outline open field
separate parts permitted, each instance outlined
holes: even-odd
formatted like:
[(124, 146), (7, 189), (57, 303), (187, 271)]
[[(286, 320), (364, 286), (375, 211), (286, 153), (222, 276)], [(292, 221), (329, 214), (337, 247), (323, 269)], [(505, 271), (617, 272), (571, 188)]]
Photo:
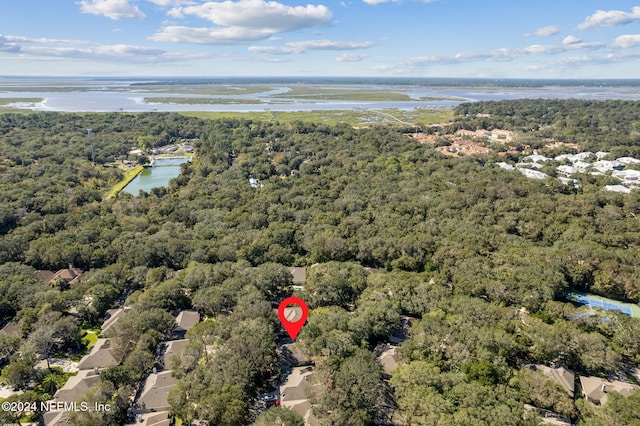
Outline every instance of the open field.
[(400, 124), (399, 121), (412, 125), (428, 125), (450, 121), (454, 115), (452, 109), (424, 109), (420, 108), (412, 110), (352, 110), (344, 111), (334, 110), (324, 111), (318, 110), (312, 111), (278, 112), (267, 111), (259, 112), (182, 112), (183, 115), (197, 117), (203, 119), (214, 119), (239, 117), (259, 121), (277, 121), (283, 123), (289, 123), (295, 121), (310, 121), (328, 124), (346, 123), (358, 127), (376, 124)]
[(144, 103), (157, 103), (180, 104), (212, 104), (216, 105), (227, 104), (261, 104), (264, 103), (257, 99), (241, 99), (233, 98), (235, 99), (223, 98), (207, 98), (199, 97), (195, 98), (183, 97), (144, 97)]

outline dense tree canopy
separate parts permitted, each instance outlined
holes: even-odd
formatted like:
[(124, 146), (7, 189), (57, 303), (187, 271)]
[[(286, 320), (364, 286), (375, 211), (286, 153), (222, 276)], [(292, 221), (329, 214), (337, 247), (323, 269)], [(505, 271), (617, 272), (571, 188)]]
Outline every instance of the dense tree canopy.
[[(19, 336), (0, 338), (0, 360), (4, 360), (3, 378), (19, 389), (33, 387), (35, 362), (58, 352), (70, 355), (82, 350), (81, 330), (101, 324), (105, 311), (124, 299), (133, 308), (113, 332), (114, 348), (123, 363), (104, 372), (99, 386), (86, 395), (88, 400), (109, 401), (119, 409), (102, 419), (78, 415), (77, 423), (119, 424), (126, 414), (127, 397), (147, 374), (158, 344), (165, 338), (177, 310), (195, 308), (207, 318), (189, 332), (190, 343), (172, 362), (179, 382), (170, 395), (171, 413), (186, 421), (201, 419), (214, 424), (299, 424), (300, 419), (275, 408), (252, 418), (252, 404), (259, 393), (270, 391), (279, 380), (277, 303), (293, 291), (288, 265), (308, 268), (302, 296), (312, 309), (298, 341), (311, 356), (324, 383), (315, 397), (318, 419), (327, 424), (372, 424), (396, 409), (393, 421), (403, 424), (536, 424), (535, 415), (524, 413), (524, 403), (553, 410), (585, 424), (613, 424), (637, 419), (633, 398), (612, 397), (604, 408), (575, 403), (545, 378), (521, 369), (525, 363), (563, 364), (583, 374), (606, 376), (640, 360), (639, 318), (575, 307), (564, 300), (566, 290), (580, 290), (637, 303), (640, 299), (640, 269), (636, 258), (640, 245), (640, 192), (625, 194), (604, 192), (596, 181), (585, 180), (580, 189), (536, 181), (495, 168), (496, 155), (446, 158), (428, 144), (418, 144), (393, 127), (355, 128), (303, 122), (287, 124), (234, 119), (204, 121), (175, 114), (38, 114), (0, 115), (0, 319), (18, 324)], [(578, 144), (585, 149), (640, 156), (638, 103), (530, 100), (465, 104), (456, 109), (457, 118), (448, 130), (508, 128), (534, 148), (547, 138)], [(130, 148), (141, 143), (157, 146), (184, 139), (193, 140), (197, 155), (168, 186), (137, 197), (122, 193), (110, 201), (102, 197), (124, 174), (112, 162), (127, 159)], [(373, 350), (403, 323), (409, 338), (399, 348), (399, 364), (388, 384)], [(44, 284), (35, 270), (67, 268), (70, 264), (89, 271), (83, 282), (69, 286)], [(86, 128), (93, 128), (97, 156), (93, 165), (86, 142)]]

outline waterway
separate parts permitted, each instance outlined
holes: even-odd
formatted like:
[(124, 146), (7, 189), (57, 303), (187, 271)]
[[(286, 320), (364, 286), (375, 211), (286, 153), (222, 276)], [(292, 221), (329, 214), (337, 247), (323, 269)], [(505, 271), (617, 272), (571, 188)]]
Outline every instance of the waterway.
[(131, 194), (137, 196), (141, 190), (148, 193), (153, 188), (166, 187), (170, 180), (179, 176), (181, 169), (180, 165), (191, 160), (191, 157), (173, 157), (171, 158), (159, 158), (154, 161), (154, 166), (146, 168), (123, 189), (123, 191)]
[[(42, 102), (17, 102), (9, 106), (41, 111), (95, 112), (116, 111), (221, 111), (242, 112), (271, 110), (276, 111), (347, 110), (363, 108), (378, 109), (450, 108), (465, 102), (496, 100), (537, 98), (602, 100), (607, 99), (640, 100), (640, 81), (512, 81), (498, 82), (491, 80), (462, 81), (435, 79), (418, 80), (386, 79), (340, 79), (316, 81), (310, 78), (299, 82), (294, 79), (223, 81), (214, 80), (204, 83), (227, 88), (256, 84), (267, 85), (263, 92), (210, 96), (188, 90), (191, 86), (180, 81), (169, 81), (154, 87), (123, 80), (98, 80), (71, 78), (64, 80), (48, 79), (24, 79), (0, 77), (0, 98), (42, 98)], [(360, 90), (364, 92), (382, 91), (407, 94), (412, 100), (402, 101), (356, 101), (304, 98), (282, 97), (299, 85), (305, 87), (336, 90), (342, 88), (349, 91)], [(153, 97), (203, 99), (203, 103), (184, 104), (176, 103), (154, 102)], [(240, 104), (228, 103), (232, 99), (253, 102)]]
[(640, 318), (640, 306), (637, 304), (623, 302), (588, 293), (573, 291), (566, 294), (568, 300), (578, 304), (608, 310), (616, 310), (636, 318)]

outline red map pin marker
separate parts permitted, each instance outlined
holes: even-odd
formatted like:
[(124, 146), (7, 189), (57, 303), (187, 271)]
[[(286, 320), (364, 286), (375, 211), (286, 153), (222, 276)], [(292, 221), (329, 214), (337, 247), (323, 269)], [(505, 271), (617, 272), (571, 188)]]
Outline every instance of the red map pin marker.
[[(278, 309), (278, 317), (291, 338), (294, 341), (305, 323), (308, 316), (308, 308), (306, 304), (302, 299), (295, 297), (288, 297), (281, 302)], [(291, 308), (287, 309), (289, 305), (297, 305), (300, 309)]]

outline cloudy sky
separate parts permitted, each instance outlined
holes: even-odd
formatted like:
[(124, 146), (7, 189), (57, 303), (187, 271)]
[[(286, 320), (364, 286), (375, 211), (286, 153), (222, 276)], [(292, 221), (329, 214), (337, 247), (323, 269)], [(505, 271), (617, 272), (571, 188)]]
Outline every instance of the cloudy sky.
[(0, 75), (183, 76), (402, 76), (427, 77), (565, 78), (640, 78), (640, 2), (609, 0), (532, 0), (314, 0), (302, 1), (280, 0), (7, 0), (0, 3)]

